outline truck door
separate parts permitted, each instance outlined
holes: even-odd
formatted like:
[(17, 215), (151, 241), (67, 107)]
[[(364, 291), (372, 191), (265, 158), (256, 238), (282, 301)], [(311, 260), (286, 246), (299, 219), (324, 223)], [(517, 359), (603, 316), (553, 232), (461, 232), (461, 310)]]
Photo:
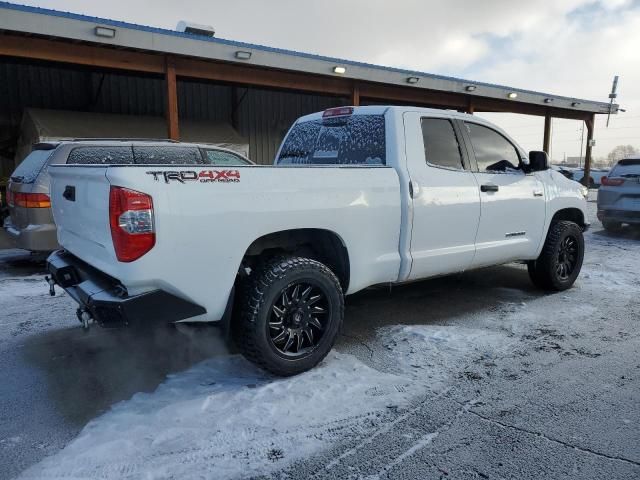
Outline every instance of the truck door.
[(411, 182), (413, 215), (410, 247), (412, 262), (409, 279), (416, 279), (464, 270), (470, 266), (475, 252), (475, 238), (479, 223), (480, 211), (479, 187), (471, 170), (458, 125), (445, 115), (425, 115), (418, 112), (406, 112), (404, 116), (406, 143), (407, 166)]
[(534, 174), (526, 174), (522, 168), (522, 156), (517, 147), (500, 132), (481, 124), (467, 121), (459, 123), (469, 145), (468, 150), (475, 164), (474, 174), (480, 187), (481, 213), (476, 243), (476, 253), (472, 266), (478, 267), (511, 261), (534, 258), (542, 238), (546, 214), (545, 207), (544, 187)]

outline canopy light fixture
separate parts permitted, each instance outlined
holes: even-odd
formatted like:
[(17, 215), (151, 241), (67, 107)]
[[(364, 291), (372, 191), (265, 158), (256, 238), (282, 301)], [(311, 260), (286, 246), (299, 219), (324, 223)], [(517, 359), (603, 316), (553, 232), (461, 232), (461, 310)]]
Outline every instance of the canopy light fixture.
[(248, 60), (251, 58), (252, 54), (251, 52), (245, 51), (237, 51), (235, 52), (235, 56), (237, 59), (244, 60)]
[(577, 107), (582, 104), (579, 102), (572, 102), (571, 105), (573, 107)]
[(114, 38), (116, 35), (116, 30), (113, 28), (104, 27), (100, 26), (96, 26), (94, 30), (94, 33), (96, 36), (108, 38)]
[(546, 98), (543, 100), (545, 101), (543, 102), (548, 104), (553, 102), (553, 99), (551, 98)]
[(412, 77), (414, 76), (410, 77), (409, 77), (406, 79), (407, 83), (411, 84), (415, 84), (419, 82), (419, 78), (417, 77)]
[(510, 99), (513, 99), (517, 98), (518, 94), (515, 92), (511, 92), (506, 96)]
[(475, 91), (477, 88), (477, 86), (473, 85), (467, 85), (465, 88), (466, 91), (471, 92)]
[(337, 66), (333, 67), (333, 72), (337, 74), (343, 74), (346, 72), (346, 68), (341, 66)]

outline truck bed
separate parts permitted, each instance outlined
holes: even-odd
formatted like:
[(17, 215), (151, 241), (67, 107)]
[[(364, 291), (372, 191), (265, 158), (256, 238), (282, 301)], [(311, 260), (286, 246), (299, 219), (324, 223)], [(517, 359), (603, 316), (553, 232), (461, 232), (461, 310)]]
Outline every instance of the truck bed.
[[(204, 307), (206, 313), (191, 320), (215, 321), (221, 319), (243, 256), (254, 241), (267, 234), (294, 229), (325, 230), (336, 233), (348, 249), (350, 268), (348, 294), (374, 284), (397, 281), (400, 265), (401, 198), (398, 175), (392, 167), (336, 167), (318, 166), (288, 167), (250, 166), (233, 168), (150, 166), (51, 166), (51, 195), (59, 242), (65, 250), (121, 283), (132, 296), (159, 289)], [(156, 239), (155, 246), (141, 258), (129, 263), (119, 262), (116, 258), (109, 225), (109, 191), (111, 186), (126, 187), (152, 196)], [(73, 188), (73, 200), (66, 198), (69, 188)]]

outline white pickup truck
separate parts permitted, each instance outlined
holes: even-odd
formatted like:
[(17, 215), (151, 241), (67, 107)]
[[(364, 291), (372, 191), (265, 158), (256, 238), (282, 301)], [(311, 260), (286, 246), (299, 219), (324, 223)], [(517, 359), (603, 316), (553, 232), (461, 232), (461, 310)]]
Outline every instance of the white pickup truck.
[(397, 284), (514, 261), (526, 261), (534, 284), (549, 291), (570, 288), (581, 269), (584, 251), (583, 231), (588, 225), (583, 187), (548, 168), (548, 157), (541, 151), (526, 155), (505, 132), (476, 116), (447, 111), (408, 107), (367, 106), (334, 108), (298, 119), (287, 135), (272, 166), (211, 167), (204, 165), (62, 165), (51, 166), (51, 198), (61, 249), (48, 258), (51, 290), (57, 283), (79, 303), (78, 317), (85, 322), (91, 319), (103, 325), (132, 325), (185, 320), (221, 322), (228, 325), (244, 356), (277, 375), (292, 375), (315, 366), (331, 349), (344, 317), (344, 296), (378, 284)]

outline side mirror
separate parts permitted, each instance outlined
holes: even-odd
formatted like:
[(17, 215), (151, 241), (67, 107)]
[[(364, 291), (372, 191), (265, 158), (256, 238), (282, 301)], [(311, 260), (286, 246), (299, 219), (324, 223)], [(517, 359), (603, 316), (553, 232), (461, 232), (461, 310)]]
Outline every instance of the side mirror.
[(542, 151), (529, 151), (529, 171), (543, 171), (549, 169), (549, 160), (546, 152)]

